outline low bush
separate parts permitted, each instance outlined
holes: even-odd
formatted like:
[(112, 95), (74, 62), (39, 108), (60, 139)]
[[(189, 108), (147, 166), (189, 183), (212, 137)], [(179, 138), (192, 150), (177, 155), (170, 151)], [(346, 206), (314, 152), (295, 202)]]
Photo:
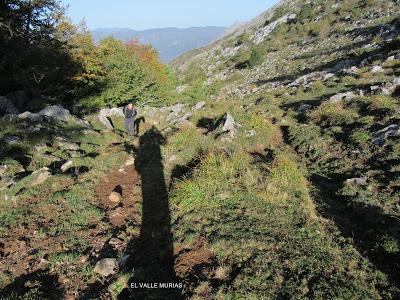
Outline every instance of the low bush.
[(310, 119), (317, 124), (324, 126), (347, 125), (353, 123), (358, 119), (359, 115), (354, 109), (346, 108), (342, 102), (331, 103), (333, 102), (325, 102), (320, 106), (309, 114)]

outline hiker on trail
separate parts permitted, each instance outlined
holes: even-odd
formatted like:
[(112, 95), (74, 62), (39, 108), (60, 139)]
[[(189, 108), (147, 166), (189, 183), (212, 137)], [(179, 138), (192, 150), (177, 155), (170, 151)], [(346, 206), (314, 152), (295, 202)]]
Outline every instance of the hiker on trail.
[(136, 109), (132, 103), (129, 103), (128, 105), (124, 107), (123, 112), (125, 116), (125, 130), (128, 134), (129, 135), (137, 135), (135, 124), (135, 118), (137, 114), (137, 110)]

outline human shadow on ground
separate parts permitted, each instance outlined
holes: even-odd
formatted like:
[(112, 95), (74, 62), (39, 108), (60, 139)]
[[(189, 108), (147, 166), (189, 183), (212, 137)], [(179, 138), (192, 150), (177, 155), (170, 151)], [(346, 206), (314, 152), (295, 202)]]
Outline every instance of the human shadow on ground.
[(142, 117), (138, 117), (135, 121), (135, 124), (134, 125), (136, 134), (139, 134), (140, 132), (140, 127), (142, 122), (143, 124), (146, 123), (145, 117), (141, 116)]
[(65, 291), (62, 285), (59, 281), (58, 275), (54, 274), (50, 274), (49, 270), (38, 270), (31, 273), (22, 275), (18, 277), (11, 283), (0, 290), (0, 299), (32, 299), (29, 297), (35, 297), (35, 299), (65, 299)]
[[(156, 127), (154, 126), (140, 137), (138, 150), (136, 156), (135, 163), (135, 167), (141, 177), (142, 199), (142, 222), (139, 238), (131, 241), (127, 248), (132, 250), (133, 254), (127, 266), (128, 268), (133, 270), (134, 275), (130, 278), (128, 287), (121, 292), (118, 299), (182, 299), (181, 290), (173, 288), (160, 288), (161, 284), (177, 283), (174, 268), (173, 243), (173, 236), (171, 230), (171, 219), (169, 205), (168, 192), (164, 176), (164, 167), (162, 162), (161, 147), (165, 142), (165, 139)], [(145, 283), (150, 284), (146, 287), (140, 286)], [(151, 288), (157, 284), (159, 288)]]

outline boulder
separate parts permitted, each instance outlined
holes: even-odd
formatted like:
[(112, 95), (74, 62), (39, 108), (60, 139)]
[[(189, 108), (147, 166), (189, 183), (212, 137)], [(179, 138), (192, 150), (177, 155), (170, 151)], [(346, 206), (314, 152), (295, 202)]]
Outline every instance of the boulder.
[(111, 108), (110, 111), (110, 116), (124, 117), (123, 108)]
[(372, 142), (373, 144), (378, 145), (383, 145), (388, 137), (399, 137), (400, 135), (400, 125), (393, 124), (383, 129), (376, 132), (373, 137)]
[(104, 108), (102, 109), (101, 109), (98, 115), (98, 118), (101, 123), (109, 130), (113, 130), (113, 127), (109, 119), (108, 118), (113, 116), (120, 117), (124, 117), (123, 110), (122, 108)]
[(3, 142), (8, 145), (14, 145), (20, 143), (21, 143), (21, 138), (17, 136), (5, 136), (7, 137), (3, 138)]
[(54, 106), (49, 106), (40, 111), (38, 114), (44, 117), (47, 117), (53, 119), (57, 121), (67, 122), (73, 119), (74, 119), (68, 110), (58, 105), (52, 105)]
[(354, 92), (349, 91), (349, 92), (344, 93), (340, 93), (333, 96), (329, 99), (329, 102), (335, 103), (340, 101), (343, 100), (349, 101), (353, 99), (357, 96)]
[(117, 272), (119, 265), (118, 266), (118, 261), (114, 258), (105, 258), (97, 262), (93, 270), (94, 272), (99, 274), (105, 277), (107, 277), (111, 275), (113, 275)]
[(64, 173), (65, 172), (73, 166), (74, 162), (70, 160), (68, 161), (61, 166), (61, 171)]
[(113, 127), (111, 123), (108, 119), (108, 118), (100, 114), (98, 116), (99, 121), (109, 130), (113, 130)]
[(49, 168), (45, 167), (32, 173), (31, 176), (35, 177), (34, 178), (31, 184), (32, 187), (35, 186), (43, 184), (45, 181), (51, 177), (51, 174)]
[(18, 115), (19, 113), (19, 112), (12, 101), (6, 97), (0, 96), (0, 116), (7, 115)]
[(222, 127), (223, 132), (227, 132), (230, 137), (235, 137), (237, 133), (237, 128), (242, 126), (234, 121), (234, 118), (228, 113), (226, 113), (223, 118), (222, 123), (223, 121), (223, 129)]
[(80, 150), (80, 146), (78, 144), (74, 143), (70, 143), (62, 141), (59, 141), (55, 143), (55, 145), (56, 147), (66, 149), (64, 150), (76, 151)]
[(32, 113), (28, 111), (25, 112), (18, 115), (18, 117), (19, 119), (28, 120), (32, 122), (42, 122), (43, 120), (43, 116), (37, 113)]

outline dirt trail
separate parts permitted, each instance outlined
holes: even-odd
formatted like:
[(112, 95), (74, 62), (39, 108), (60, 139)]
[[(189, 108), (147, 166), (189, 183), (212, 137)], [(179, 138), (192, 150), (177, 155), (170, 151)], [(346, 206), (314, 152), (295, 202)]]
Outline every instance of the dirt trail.
[[(112, 237), (104, 244), (102, 249), (96, 249), (96, 259), (107, 257), (116, 257), (115, 246), (110, 246), (109, 242), (116, 238), (123, 238), (118, 252), (130, 256), (125, 269), (133, 271), (128, 283), (186, 283), (189, 277), (195, 280), (194, 274), (212, 263), (212, 254), (202, 241), (196, 241), (189, 245), (174, 245), (171, 227), (171, 210), (169, 206), (169, 199), (167, 183), (164, 177), (164, 167), (161, 152), (161, 147), (165, 142), (165, 138), (154, 126), (141, 136), (138, 145), (131, 143), (124, 146), (134, 153), (135, 165), (130, 165), (106, 174), (96, 189), (96, 193), (101, 206), (106, 212), (107, 221), (112, 225), (113, 231)], [(119, 299), (155, 297), (167, 299), (178, 299), (183, 298), (184, 290), (178, 288), (166, 289), (130, 289), (126, 288), (119, 294)], [(98, 297), (106, 297), (108, 285), (116, 278), (112, 278), (105, 283), (93, 282), (85, 292), (83, 298)], [(110, 201), (109, 196), (114, 191), (120, 193), (122, 198), (120, 203), (114, 203)]]

